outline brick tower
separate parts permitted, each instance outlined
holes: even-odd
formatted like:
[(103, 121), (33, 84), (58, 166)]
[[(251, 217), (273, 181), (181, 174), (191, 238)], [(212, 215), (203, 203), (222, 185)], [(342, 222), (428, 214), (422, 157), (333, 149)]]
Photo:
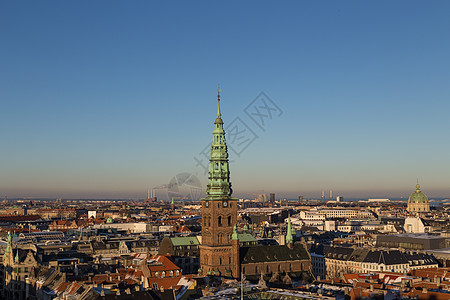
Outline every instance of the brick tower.
[(237, 199), (231, 197), (232, 191), (231, 187), (227, 148), (220, 110), (220, 94), (218, 94), (218, 107), (216, 119), (214, 123), (213, 138), (211, 146), (210, 158), (208, 176), (208, 183), (206, 192), (207, 196), (202, 201), (202, 243), (200, 246), (200, 265), (199, 274), (206, 276), (210, 275), (239, 278), (239, 246), (232, 240), (233, 228), (237, 222)]

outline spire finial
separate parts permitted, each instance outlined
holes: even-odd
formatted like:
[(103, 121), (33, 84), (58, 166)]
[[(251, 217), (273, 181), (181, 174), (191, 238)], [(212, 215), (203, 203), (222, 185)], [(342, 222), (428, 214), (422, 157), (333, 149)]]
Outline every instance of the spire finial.
[(220, 109), (220, 92), (222, 92), (222, 89), (220, 89), (220, 84), (218, 84), (218, 96), (217, 94), (218, 106), (217, 117), (220, 117), (221, 116)]
[(293, 238), (292, 234), (291, 225), (290, 213), (289, 211), (288, 218), (287, 231), (286, 238), (285, 240), (286, 244), (293, 244)]

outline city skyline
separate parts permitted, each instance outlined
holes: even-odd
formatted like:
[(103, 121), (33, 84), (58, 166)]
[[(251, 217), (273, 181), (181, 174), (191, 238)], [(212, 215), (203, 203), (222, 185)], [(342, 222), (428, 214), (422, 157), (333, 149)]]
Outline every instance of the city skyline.
[[(294, 198), (300, 195), (310, 198), (320, 198), (322, 190), (348, 198), (391, 197), (407, 197), (413, 192), (417, 177), (424, 193), (431, 197), (448, 197), (450, 192), (447, 151), (450, 143), (446, 137), (448, 126), (450, 64), (448, 58), (450, 43), (445, 31), (450, 26), (449, 3), (437, 2), (432, 5), (413, 1), (362, 3), (354, 1), (343, 3), (290, 2), (273, 4), (266, 2), (230, 3), (225, 6), (202, 1), (195, 5), (179, 2), (176, 8), (164, 3), (135, 2), (131, 5), (117, 2), (82, 3), (43, 2), (1, 3), (2, 30), (0, 87), (2, 91), (1, 150), (0, 192), (12, 197), (113, 198), (144, 198), (148, 189), (167, 184), (177, 173), (191, 173), (198, 177), (204, 192), (207, 178), (198, 161), (209, 142), (215, 114), (217, 82), (223, 91), (221, 109), (228, 140), (234, 124), (250, 133), (248, 143), (230, 152), (231, 181), (235, 195), (241, 197), (263, 190), (283, 198)], [(262, 97), (272, 105), (274, 115), (260, 123), (251, 110)]]

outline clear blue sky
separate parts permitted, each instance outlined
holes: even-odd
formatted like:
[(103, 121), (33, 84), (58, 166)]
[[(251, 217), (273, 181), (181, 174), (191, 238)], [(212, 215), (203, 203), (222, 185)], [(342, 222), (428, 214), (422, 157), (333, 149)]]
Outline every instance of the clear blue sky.
[[(322, 190), (333, 189), (334, 194), (349, 197), (409, 196), (418, 178), (425, 193), (434, 197), (450, 195), (449, 125), (450, 99), (450, 3), (446, 1), (173, 1), (2, 1), (0, 5), (0, 193), (14, 197), (37, 196), (60, 197), (145, 197), (148, 188), (168, 183), (173, 176), (182, 172), (193, 172), (206, 185), (206, 178), (193, 159), (210, 141), (216, 109), (215, 96), (218, 82), (223, 86), (222, 112), (225, 125), (238, 117), (259, 137), (238, 156), (231, 152), (231, 177), (236, 197), (257, 191), (276, 192), (278, 197), (320, 197)], [(266, 123), (265, 132), (245, 114), (245, 108), (261, 91), (265, 92), (283, 112)]]

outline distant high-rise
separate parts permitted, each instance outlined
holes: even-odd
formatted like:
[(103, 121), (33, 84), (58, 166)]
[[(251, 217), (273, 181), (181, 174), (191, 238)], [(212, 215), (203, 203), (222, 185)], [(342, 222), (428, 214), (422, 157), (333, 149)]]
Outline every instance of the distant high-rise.
[(270, 193), (269, 202), (269, 207), (274, 207), (275, 199), (275, 193)]
[(299, 204), (301, 204), (303, 201), (303, 196), (299, 196), (298, 199)]

